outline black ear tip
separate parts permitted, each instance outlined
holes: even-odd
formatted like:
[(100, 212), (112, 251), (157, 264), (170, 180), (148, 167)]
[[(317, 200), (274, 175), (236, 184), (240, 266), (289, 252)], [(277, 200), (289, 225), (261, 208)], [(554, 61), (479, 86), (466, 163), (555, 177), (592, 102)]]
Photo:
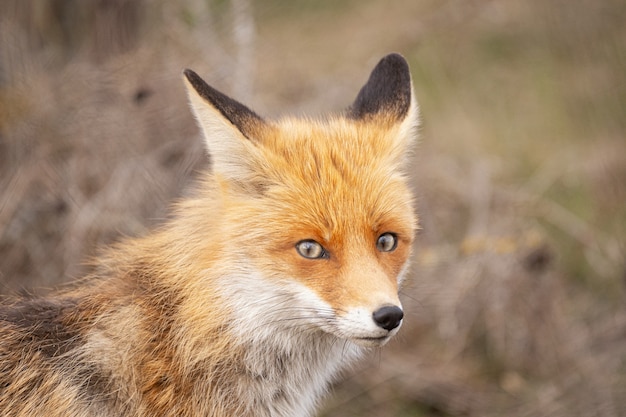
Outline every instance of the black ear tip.
[(405, 66), (408, 68), (408, 64), (405, 58), (400, 54), (395, 52), (387, 55), (381, 59), (381, 63), (385, 62), (392, 65), (396, 65)]
[(244, 105), (231, 98), (210, 86), (196, 73), (189, 69), (184, 69), (183, 74), (191, 86), (200, 97), (209, 104), (216, 109), (242, 133), (249, 138), (252, 136), (252, 126), (263, 122), (263, 119)]
[(397, 53), (391, 53), (382, 58), (379, 62), (373, 72), (382, 72), (386, 74), (394, 73), (396, 74), (400, 74), (404, 77), (410, 77), (410, 72), (409, 65), (405, 58), (401, 54)]
[(199, 76), (199, 75), (192, 70), (190, 69), (184, 69), (183, 74), (185, 77), (190, 83), (194, 84), (194, 81), (196, 81), (201, 78)]
[(215, 93), (212, 93), (213, 90), (197, 73), (190, 69), (184, 69), (183, 74), (186, 79), (191, 85), (203, 98), (212, 102), (211, 96)]

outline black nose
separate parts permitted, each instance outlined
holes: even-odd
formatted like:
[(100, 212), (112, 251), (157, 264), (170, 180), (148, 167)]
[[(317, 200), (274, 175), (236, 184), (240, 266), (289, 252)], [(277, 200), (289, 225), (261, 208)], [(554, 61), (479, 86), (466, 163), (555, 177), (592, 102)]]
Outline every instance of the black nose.
[(390, 331), (398, 327), (400, 323), (403, 318), (403, 313), (402, 309), (396, 306), (385, 306), (380, 308), (373, 313), (373, 319), (378, 326), (386, 330)]

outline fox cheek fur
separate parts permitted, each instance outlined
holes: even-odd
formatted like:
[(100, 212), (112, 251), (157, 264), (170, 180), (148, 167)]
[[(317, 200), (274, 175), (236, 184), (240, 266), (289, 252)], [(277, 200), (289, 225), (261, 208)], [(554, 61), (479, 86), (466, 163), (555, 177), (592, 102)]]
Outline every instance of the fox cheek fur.
[(73, 288), (44, 299), (17, 300), (0, 308), (0, 412), (3, 416), (144, 417), (276, 417), (311, 416), (331, 381), (368, 347), (382, 346), (400, 329), (404, 314), (397, 294), (407, 269), (417, 222), (406, 175), (408, 156), (414, 143), (419, 117), (407, 63), (398, 53), (383, 57), (347, 112), (318, 120), (290, 118), (269, 121), (208, 85), (191, 69), (183, 72), (191, 107), (202, 129), (212, 168), (202, 176), (195, 196), (176, 204), (176, 216), (157, 231), (145, 237), (124, 241), (102, 254), (92, 275)]

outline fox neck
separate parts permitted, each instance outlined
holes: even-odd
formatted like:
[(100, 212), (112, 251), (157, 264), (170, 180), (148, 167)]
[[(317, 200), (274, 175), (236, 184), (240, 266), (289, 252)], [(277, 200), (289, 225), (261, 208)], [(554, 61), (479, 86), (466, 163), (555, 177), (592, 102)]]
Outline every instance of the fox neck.
[[(321, 329), (305, 310), (299, 308), (298, 294), (285, 283), (273, 283), (251, 272), (241, 273), (222, 276), (216, 295), (221, 305), (226, 307), (226, 313), (220, 314), (224, 320), (221, 335), (224, 339), (217, 344), (231, 347), (225, 353), (231, 369), (236, 369), (237, 373), (222, 375), (225, 381), (217, 380), (212, 384), (230, 386), (230, 395), (235, 396), (241, 403), (237, 415), (266, 417), (311, 416), (318, 401), (338, 374), (362, 355), (362, 348), (348, 341), (340, 340)], [(199, 345), (205, 343), (208, 337), (215, 337), (215, 333), (203, 336), (194, 329), (194, 322), (188, 322), (189, 334), (195, 334), (196, 348), (186, 356), (198, 355), (203, 350)], [(205, 353), (209, 355), (214, 354), (210, 347)]]
[[(333, 337), (323, 333), (304, 335), (296, 335), (287, 333), (269, 339), (266, 345), (248, 344), (243, 361), (246, 367), (247, 383), (240, 386), (244, 390), (238, 394), (250, 407), (251, 415), (272, 417), (285, 416), (311, 416), (319, 400), (326, 391), (336, 375), (360, 355), (360, 349), (348, 342), (339, 341)], [(264, 412), (260, 412), (259, 405)]]
[[(362, 348), (348, 341), (342, 340), (320, 329), (308, 310), (298, 307), (301, 303), (298, 298), (306, 295), (298, 292), (299, 288), (289, 288), (290, 283), (273, 284), (254, 273), (229, 277), (229, 285), (222, 289), (223, 298), (232, 301), (236, 307), (236, 317), (232, 323), (232, 333), (235, 339), (244, 346), (242, 359), (248, 378), (248, 384), (243, 384), (244, 392), (240, 393), (241, 398), (248, 397), (248, 404), (265, 404), (267, 416), (308, 416), (313, 411), (318, 400), (339, 372), (355, 361), (362, 353)], [(253, 415), (263, 415), (256, 411)]]

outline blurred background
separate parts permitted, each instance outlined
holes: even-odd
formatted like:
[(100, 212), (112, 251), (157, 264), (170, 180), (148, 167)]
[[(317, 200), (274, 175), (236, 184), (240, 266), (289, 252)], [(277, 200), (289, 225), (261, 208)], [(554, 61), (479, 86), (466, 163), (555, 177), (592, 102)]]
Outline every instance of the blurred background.
[(85, 263), (99, 248), (123, 237), (143, 235), (167, 218), (169, 204), (190, 192), (197, 172), (210, 166), (198, 130), (187, 106), (181, 75), (183, 68), (192, 68), (211, 84), (269, 118), (281, 114), (320, 114), (347, 108), (377, 61), (388, 52), (400, 51), (409, 61), (423, 118), (422, 135), (412, 170), (422, 228), (417, 240), (411, 278), (402, 292), (407, 316), (399, 337), (348, 374), (326, 401), (321, 416), (626, 416), (626, 3), (621, 0), (289, 0), (1, 0), (0, 5), (0, 294), (41, 293), (89, 272)]

